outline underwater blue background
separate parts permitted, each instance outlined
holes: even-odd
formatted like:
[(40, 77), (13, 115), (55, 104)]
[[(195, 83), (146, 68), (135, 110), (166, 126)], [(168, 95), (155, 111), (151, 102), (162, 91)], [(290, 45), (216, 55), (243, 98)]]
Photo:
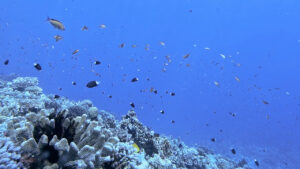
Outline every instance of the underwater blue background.
[[(90, 99), (98, 108), (111, 112), (119, 118), (130, 110), (130, 102), (134, 102), (138, 118), (145, 124), (158, 133), (180, 138), (188, 144), (203, 146), (237, 160), (244, 158), (250, 162), (257, 158), (263, 168), (286, 168), (295, 169), (300, 168), (300, 86), (300, 21), (300, 0), (254, 0), (250, 1), (234, 0), (185, 0), (143, 1), (139, 0), (83, 1), (73, 0), (41, 1), (27, 1), (11, 0), (0, 2), (0, 74), (16, 73), (21, 76), (35, 76), (39, 78), (40, 84), (46, 94), (56, 94), (75, 100)], [(57, 19), (65, 25), (66, 31), (61, 31), (52, 27), (46, 17)], [(100, 85), (91, 89), (84, 86), (91, 80), (100, 81)], [(37, 71), (32, 65), (36, 62), (42, 66), (42, 71)], [(59, 34), (64, 38), (57, 43), (53, 37)], [(166, 55), (169, 55), (172, 61), (166, 66)], [(150, 87), (157, 89), (158, 94), (150, 93)], [(102, 65), (91, 65), (96, 60), (102, 61)], [(139, 81), (134, 83), (130, 82), (133, 77), (138, 77)], [(166, 91), (175, 92), (175, 97), (165, 93)], [(236, 156), (231, 153), (231, 148), (236, 148)], [(89, 28), (86, 32), (80, 29), (85, 25)], [(71, 55), (75, 49), (80, 49), (77, 54)], [(105, 24), (107, 28), (99, 28), (100, 24)], [(8, 65), (3, 64), (6, 59), (10, 59)], [(187, 54), (191, 54), (187, 59), (182, 58)], [(161, 114), (159, 110), (164, 110), (166, 114)], [(216, 138), (216, 142), (212, 142), (210, 138)], [(77, 82), (76, 86), (72, 85), (72, 81)], [(124, 42), (124, 48), (118, 47)], [(164, 41), (165, 47), (159, 43)], [(226, 55), (224, 60), (220, 54)], [(239, 83), (234, 77), (240, 78)], [(220, 86), (214, 85), (215, 80)], [(144, 49), (149, 44), (149, 50)], [(265, 100), (270, 104), (263, 104)], [(161, 71), (166, 67), (166, 72)], [(96, 72), (102, 76), (97, 76)]]

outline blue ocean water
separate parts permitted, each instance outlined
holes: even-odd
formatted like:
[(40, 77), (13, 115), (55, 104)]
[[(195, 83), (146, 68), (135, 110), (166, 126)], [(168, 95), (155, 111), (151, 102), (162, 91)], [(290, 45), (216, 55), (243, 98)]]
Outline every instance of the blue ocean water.
[[(139, 119), (145, 124), (157, 132), (179, 138), (190, 145), (204, 146), (237, 161), (244, 158), (255, 168), (254, 158), (260, 162), (260, 168), (282, 168), (295, 169), (300, 168), (300, 121), (300, 58), (300, 1), (292, 0), (271, 0), (259, 1), (223, 0), (147, 1), (134, 0), (90, 1), (66, 0), (50, 1), (46, 0), (41, 2), (12, 0), (0, 2), (0, 74), (16, 73), (21, 76), (35, 76), (39, 78), (40, 84), (46, 94), (57, 94), (74, 100), (91, 99), (98, 108), (110, 111), (119, 118), (132, 108), (129, 103), (133, 102)], [(47, 17), (59, 20), (66, 26), (64, 31), (56, 29), (47, 21)], [(94, 79), (101, 83), (96, 88), (87, 88), (86, 84)], [(42, 67), (41, 72), (35, 69), (32, 63), (39, 63)], [(59, 35), (64, 38), (56, 43), (54, 35)], [(95, 60), (101, 61), (100, 65), (93, 65)], [(130, 80), (136, 77), (140, 80), (134, 83)], [(236, 149), (237, 153), (232, 155), (231, 148)], [(10, 60), (7, 65), (3, 64), (6, 60)], [(81, 30), (84, 25), (88, 30)], [(71, 55), (78, 48), (78, 53)], [(72, 85), (73, 80), (78, 85)], [(150, 89), (157, 90), (156, 94)], [(176, 93), (173, 97), (170, 92)], [(164, 114), (159, 112), (164, 109)], [(216, 141), (212, 142), (213, 137)]]

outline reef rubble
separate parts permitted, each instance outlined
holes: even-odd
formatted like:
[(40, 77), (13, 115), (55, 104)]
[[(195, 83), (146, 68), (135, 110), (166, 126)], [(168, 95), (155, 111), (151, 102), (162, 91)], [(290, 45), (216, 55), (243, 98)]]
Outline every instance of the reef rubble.
[(11, 168), (76, 169), (90, 169), (94, 168), (101, 169), (175, 169), (237, 169), (248, 168), (246, 163), (236, 163), (229, 159), (220, 155), (215, 154), (203, 148), (189, 147), (179, 140), (158, 134), (142, 124), (138, 119), (134, 111), (130, 111), (120, 120), (116, 120), (113, 115), (103, 110), (99, 110), (91, 101), (85, 100), (77, 102), (71, 101), (62, 96), (58, 98), (53, 95), (45, 95), (42, 90), (38, 85), (38, 79), (34, 77), (17, 77), (13, 79), (5, 78), (0, 78), (0, 169)]

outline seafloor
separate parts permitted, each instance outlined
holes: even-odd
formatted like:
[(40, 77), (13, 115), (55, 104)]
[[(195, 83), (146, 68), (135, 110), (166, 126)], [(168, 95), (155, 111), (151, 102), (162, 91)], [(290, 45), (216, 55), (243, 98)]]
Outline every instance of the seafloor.
[(33, 77), (24, 77), (2, 76), (0, 79), (0, 169), (27, 168), (33, 168), (56, 169), (60, 168), (69, 169), (87, 169), (91, 168), (106, 169), (173, 169), (177, 168), (182, 169), (219, 169), (248, 168), (245, 159), (237, 163), (220, 155), (213, 153), (202, 147), (188, 147), (180, 140), (170, 138), (154, 132), (144, 125), (138, 120), (134, 111), (130, 111), (119, 121), (111, 114), (94, 107), (92, 101), (86, 100), (75, 102), (56, 95), (47, 95), (43, 94), (42, 90), (38, 85), (38, 79)]

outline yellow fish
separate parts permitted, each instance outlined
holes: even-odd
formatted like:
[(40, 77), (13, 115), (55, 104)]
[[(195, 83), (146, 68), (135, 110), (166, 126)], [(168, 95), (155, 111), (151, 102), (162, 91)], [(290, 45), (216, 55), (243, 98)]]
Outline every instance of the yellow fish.
[(63, 23), (59, 21), (48, 17), (47, 20), (52, 26), (60, 30), (65, 30), (65, 28), (63, 24), (61, 24)]
[(133, 143), (132, 146), (136, 149), (136, 153), (138, 153), (140, 150), (139, 146), (135, 143)]

